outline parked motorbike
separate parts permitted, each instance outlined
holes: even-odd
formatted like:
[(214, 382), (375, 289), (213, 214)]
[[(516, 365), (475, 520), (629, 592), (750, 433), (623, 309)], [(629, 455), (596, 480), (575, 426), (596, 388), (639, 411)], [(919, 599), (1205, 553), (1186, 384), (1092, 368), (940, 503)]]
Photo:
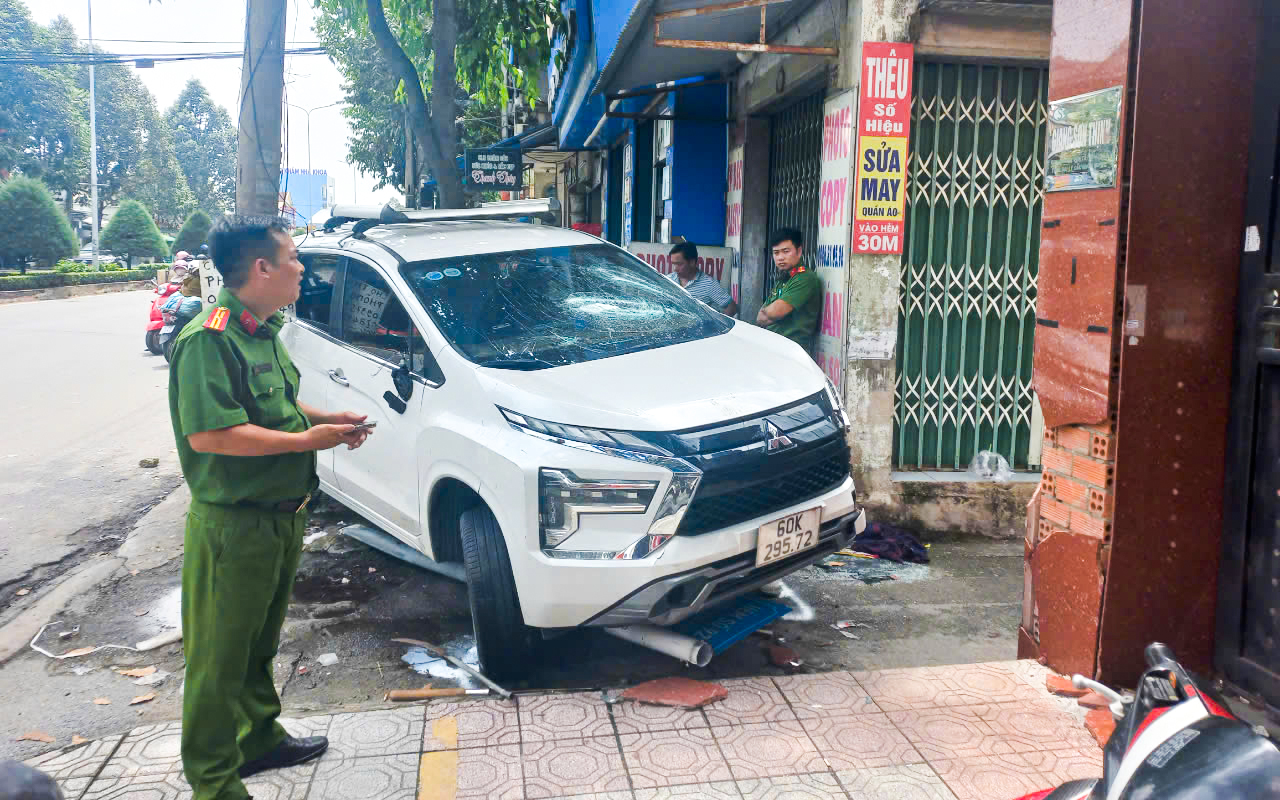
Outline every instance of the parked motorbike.
[(160, 333), (160, 341), (163, 354), (167, 362), (171, 361), (174, 345), (184, 326), (201, 313), (203, 306), (199, 294), (198, 277), (194, 286), (173, 295), (167, 300), (161, 310), (164, 325)]
[(147, 350), (157, 356), (163, 353), (163, 346), (160, 337), (164, 322), (162, 315), (162, 307), (173, 294), (178, 292), (190, 268), (190, 262), (180, 259), (175, 259), (167, 282), (160, 284), (154, 284), (154, 296), (151, 303), (150, 313), (147, 325), (145, 342)]
[(1104, 776), (1100, 779), (1075, 780), (1059, 787), (1027, 795), (1018, 800), (1259, 800), (1280, 797), (1280, 750), (1265, 736), (1229, 712), (1225, 700), (1210, 685), (1183, 669), (1168, 646), (1153, 642), (1144, 652), (1149, 669), (1143, 674), (1134, 698), (1128, 699), (1103, 684), (1075, 674), (1073, 684), (1080, 689), (1090, 689), (1107, 698), (1118, 725), (1104, 749)]

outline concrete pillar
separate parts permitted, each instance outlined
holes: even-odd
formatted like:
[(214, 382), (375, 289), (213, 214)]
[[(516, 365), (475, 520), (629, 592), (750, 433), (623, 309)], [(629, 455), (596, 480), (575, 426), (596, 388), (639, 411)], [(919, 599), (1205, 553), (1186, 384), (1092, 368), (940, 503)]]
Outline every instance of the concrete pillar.
[(743, 144), (744, 152), (742, 204), (740, 319), (753, 323), (763, 303), (764, 282), (767, 270), (773, 268), (768, 253), (768, 208), (770, 121), (763, 117), (749, 117), (743, 122)]
[[(853, 472), (860, 496), (872, 505), (892, 503), (890, 474), (893, 454), (893, 426), (899, 291), (901, 276), (901, 255), (850, 255), (848, 268), (847, 323), (848, 360), (845, 382), (845, 399), (852, 425), (850, 438)], [(861, 75), (861, 43), (865, 41), (909, 41), (910, 23), (918, 8), (918, 0), (891, 0), (887, 2), (856, 3), (859, 26), (855, 41), (843, 42), (848, 58), (842, 60), (840, 72), (850, 87), (858, 89)]]

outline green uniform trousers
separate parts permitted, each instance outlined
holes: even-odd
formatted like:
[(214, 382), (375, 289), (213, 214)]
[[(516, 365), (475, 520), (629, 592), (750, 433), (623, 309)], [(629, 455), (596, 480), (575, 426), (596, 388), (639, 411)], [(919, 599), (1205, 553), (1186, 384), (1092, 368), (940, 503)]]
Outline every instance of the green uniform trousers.
[(306, 513), (282, 513), (193, 502), (186, 521), (182, 581), (182, 617), (186, 663), (181, 751), (185, 777), (194, 790), (193, 800), (243, 800), (249, 796), (238, 775), (238, 767), (273, 750), (287, 734), (277, 721), (282, 706), (273, 681), (273, 666), (301, 552)]

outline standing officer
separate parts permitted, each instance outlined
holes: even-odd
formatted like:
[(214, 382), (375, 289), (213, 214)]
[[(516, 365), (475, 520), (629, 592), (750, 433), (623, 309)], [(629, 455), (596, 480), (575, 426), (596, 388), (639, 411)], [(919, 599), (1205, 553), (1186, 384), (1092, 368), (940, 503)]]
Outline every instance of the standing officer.
[(330, 413), (311, 408), (298, 400), (299, 374), (278, 336), (286, 318), (277, 310), (297, 301), (304, 269), (283, 221), (273, 218), (227, 218), (220, 221), (210, 233), (211, 255), (226, 283), (214, 306), (205, 309), (179, 335), (172, 358), (168, 397), (180, 462), (193, 497), (186, 521), (182, 583), (182, 613), (186, 668), (182, 740), (183, 767), (196, 800), (243, 800), (249, 796), (240, 778), (268, 769), (294, 765), (319, 756), (329, 745), (325, 737), (293, 738), (276, 722), (282, 708), (273, 681), (273, 665), (299, 559), (309, 499), (317, 487), (315, 452), (344, 444), (353, 449), (362, 445), (370, 431), (356, 426), (366, 418), (351, 412)]
[(806, 350), (810, 351), (822, 311), (823, 286), (820, 278), (801, 264), (803, 252), (803, 234), (795, 228), (783, 228), (774, 233), (770, 241), (773, 259), (778, 273), (776, 290), (758, 314), (757, 324), (794, 341)]

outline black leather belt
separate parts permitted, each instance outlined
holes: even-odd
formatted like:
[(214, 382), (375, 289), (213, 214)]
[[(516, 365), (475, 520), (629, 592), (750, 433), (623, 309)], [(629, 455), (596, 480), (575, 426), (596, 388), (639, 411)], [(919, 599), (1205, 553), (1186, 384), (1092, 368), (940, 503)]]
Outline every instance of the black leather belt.
[(312, 493), (308, 493), (305, 497), (287, 500), (276, 503), (260, 503), (246, 502), (245, 505), (273, 512), (282, 513), (293, 513), (295, 514), (303, 512), (312, 498)]

